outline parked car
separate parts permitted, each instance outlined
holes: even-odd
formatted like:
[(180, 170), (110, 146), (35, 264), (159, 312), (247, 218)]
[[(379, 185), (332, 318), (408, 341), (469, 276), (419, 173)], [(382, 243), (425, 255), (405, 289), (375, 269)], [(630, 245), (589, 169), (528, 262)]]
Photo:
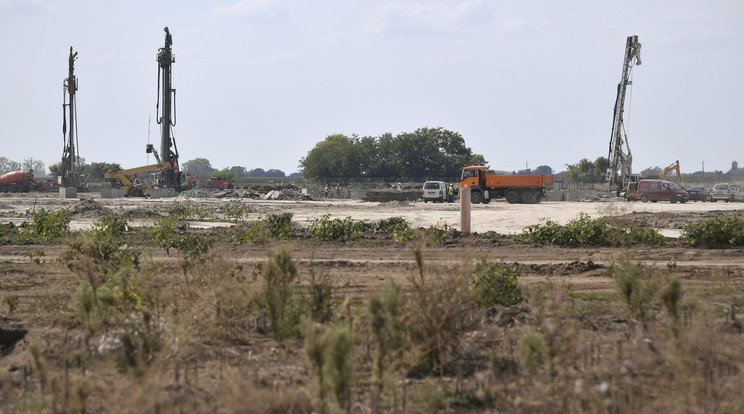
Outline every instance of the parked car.
[(686, 189), (689, 196), (689, 201), (712, 201), (712, 193), (707, 187), (703, 186), (693, 186)]
[(658, 179), (643, 179), (638, 182), (637, 194), (637, 198), (644, 202), (670, 201), (672, 203), (680, 202), (683, 203), (688, 201), (689, 197), (688, 193), (678, 185), (675, 183)]
[(723, 200), (727, 202), (744, 201), (744, 192), (737, 185), (730, 183), (720, 183), (714, 185), (712, 193), (712, 201), (715, 202), (719, 200)]
[(424, 183), (422, 191), (422, 197), (425, 203), (429, 201), (435, 202), (443, 202), (447, 200), (447, 186), (445, 182), (437, 181), (428, 181)]

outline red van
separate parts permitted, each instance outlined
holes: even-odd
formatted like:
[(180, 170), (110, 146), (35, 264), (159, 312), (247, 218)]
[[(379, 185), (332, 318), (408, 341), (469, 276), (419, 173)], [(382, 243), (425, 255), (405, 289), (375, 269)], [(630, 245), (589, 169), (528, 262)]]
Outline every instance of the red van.
[(675, 183), (668, 181), (657, 179), (643, 179), (638, 182), (637, 194), (637, 198), (644, 202), (669, 201), (673, 203), (679, 202), (684, 203), (689, 200), (689, 196), (687, 192)]

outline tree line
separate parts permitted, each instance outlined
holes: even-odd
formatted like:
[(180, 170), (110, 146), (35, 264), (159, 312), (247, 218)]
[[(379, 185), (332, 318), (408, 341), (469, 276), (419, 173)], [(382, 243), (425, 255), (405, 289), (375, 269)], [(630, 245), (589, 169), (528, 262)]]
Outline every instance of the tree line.
[(405, 132), (394, 136), (388, 132), (378, 137), (337, 134), (327, 136), (323, 141), (317, 143), (299, 163), (305, 178), (320, 181), (331, 178), (355, 179), (360, 178), (441, 178), (456, 179), (464, 165), (485, 164), (485, 159), (482, 155), (473, 153), (460, 134), (440, 127), (436, 128), (423, 127), (411, 132)]

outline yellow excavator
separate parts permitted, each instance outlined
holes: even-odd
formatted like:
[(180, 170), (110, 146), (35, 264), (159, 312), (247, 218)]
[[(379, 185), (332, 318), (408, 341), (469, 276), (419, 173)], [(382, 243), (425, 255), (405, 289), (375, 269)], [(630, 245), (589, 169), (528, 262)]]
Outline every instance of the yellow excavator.
[(681, 176), (679, 162), (678, 160), (665, 168), (664, 168), (660, 174), (659, 179), (664, 180), (665, 180), (667, 175), (672, 171), (676, 172), (676, 181), (677, 185), (681, 186), (680, 182)]

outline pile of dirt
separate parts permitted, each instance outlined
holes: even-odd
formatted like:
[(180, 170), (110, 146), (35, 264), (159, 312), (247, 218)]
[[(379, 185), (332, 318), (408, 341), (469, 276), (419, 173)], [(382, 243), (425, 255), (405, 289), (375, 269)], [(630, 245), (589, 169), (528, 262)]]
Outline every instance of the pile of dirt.
[(312, 201), (315, 199), (307, 194), (303, 194), (302, 191), (296, 188), (283, 188), (276, 190), (272, 190), (265, 194), (262, 198), (266, 199), (277, 200), (307, 201)]
[(95, 218), (102, 217), (108, 214), (111, 214), (111, 210), (90, 198), (81, 198), (78, 202), (68, 207), (67, 210), (71, 216), (78, 218)]

